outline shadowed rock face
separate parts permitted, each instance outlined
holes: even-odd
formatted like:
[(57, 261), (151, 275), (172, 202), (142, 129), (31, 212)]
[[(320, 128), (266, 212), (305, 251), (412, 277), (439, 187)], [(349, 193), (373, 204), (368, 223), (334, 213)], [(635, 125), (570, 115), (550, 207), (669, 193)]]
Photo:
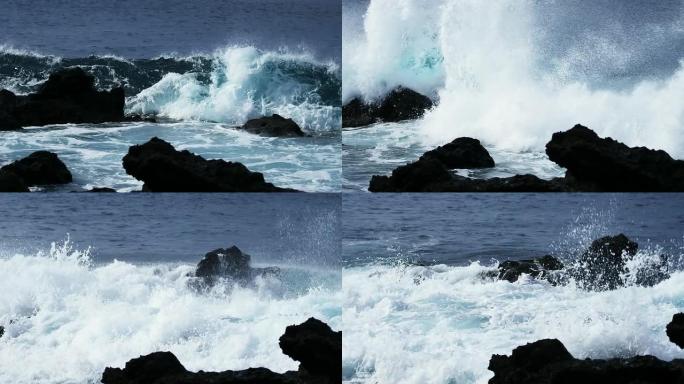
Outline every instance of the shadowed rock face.
[(495, 373), (489, 384), (570, 384), (575, 383), (598, 384), (679, 384), (684, 383), (684, 360), (674, 360), (670, 362), (664, 362), (652, 356), (638, 356), (630, 358), (617, 358), (605, 360), (578, 360), (573, 357), (558, 339), (544, 339), (515, 348), (510, 356), (493, 355), (489, 364), (489, 370)]
[(7, 172), (1, 169), (0, 170), (0, 192), (29, 192), (28, 186), (24, 182), (20, 177), (11, 172)]
[(340, 383), (342, 374), (341, 368), (342, 352), (342, 331), (333, 332), (328, 325), (314, 318), (310, 318), (305, 322), (299, 325), (288, 326), (284, 334), (279, 338), (279, 344), (284, 354), (301, 363), (299, 370), (300, 374), (317, 377), (326, 377), (329, 383)]
[(56, 154), (46, 151), (37, 151), (24, 158), (0, 168), (0, 172), (5, 173), (10, 173), (16, 175), (25, 185), (29, 186), (59, 184), (64, 184), (72, 182), (72, 175), (64, 163), (60, 160)]
[(372, 124), (379, 121), (386, 122), (396, 122), (400, 121), (420, 118), (426, 110), (432, 108), (433, 104), (429, 98), (408, 88), (398, 87), (385, 96), (382, 101), (369, 104), (364, 103), (362, 99), (356, 98), (343, 106), (342, 115), (342, 123), (343, 127), (358, 127)]
[(280, 274), (280, 269), (276, 267), (260, 268), (252, 268), (250, 265), (251, 256), (242, 252), (236, 245), (226, 249), (217, 249), (206, 254), (202, 260), (198, 263), (195, 276), (201, 278), (208, 284), (212, 284), (218, 279), (223, 278), (235, 281), (244, 284), (250, 283), (258, 276), (264, 276), (271, 275), (276, 276)]
[(153, 192), (290, 192), (294, 190), (275, 187), (273, 184), (265, 182), (263, 174), (249, 171), (243, 164), (236, 162), (227, 162), (223, 160), (207, 160), (186, 150), (178, 152), (171, 144), (155, 137), (144, 144), (130, 147), (128, 153), (123, 159), (123, 166), (127, 173), (139, 180), (145, 182), (143, 190)]
[(495, 163), (489, 153), (481, 144), (479, 140), (467, 137), (462, 137), (454, 140), (450, 143), (427, 152), (420, 159), (433, 158), (441, 162), (447, 169), (466, 169), (489, 168), (494, 167)]
[(550, 141), (546, 146), (546, 152), (550, 159), (559, 165), (567, 169), (566, 177), (572, 178), (579, 188), (585, 190), (612, 191), (684, 191), (684, 160), (674, 160), (664, 151), (638, 147), (631, 148), (610, 138), (599, 138), (597, 134), (588, 128), (581, 125), (577, 125), (568, 131), (555, 133)]
[(305, 134), (301, 129), (293, 120), (284, 118), (278, 114), (274, 114), (269, 117), (263, 117), (247, 121), (241, 128), (241, 129), (251, 133), (263, 136), (280, 137), (299, 137), (306, 136)]
[(104, 370), (101, 381), (104, 384), (263, 384), (334, 384), (341, 382), (341, 332), (333, 332), (326, 324), (311, 318), (304, 323), (287, 327), (286, 333), (280, 339), (281, 348), (285, 354), (301, 363), (298, 372), (275, 373), (265, 368), (252, 368), (240, 371), (208, 372), (189, 372), (185, 368), (171, 352), (157, 352), (130, 360), (123, 369), (109, 367)]
[(122, 121), (124, 117), (124, 108), (125, 100), (123, 88), (115, 88), (110, 91), (97, 91), (94, 85), (94, 77), (87, 74), (79, 67), (63, 69), (51, 74), (49, 78), (36, 93), (25, 96), (16, 96), (12, 92), (5, 90), (0, 91), (0, 130), (17, 129), (23, 126), (38, 126), (52, 124), (75, 123), (99, 123), (111, 121)]
[(672, 321), (667, 325), (666, 329), (666, 333), (670, 341), (678, 346), (684, 350), (684, 313), (678, 313), (673, 316)]
[(562, 270), (564, 266), (562, 262), (556, 258), (550, 255), (545, 256), (537, 259), (513, 261), (509, 260), (500, 263), (498, 277), (501, 280), (506, 280), (510, 282), (514, 282), (518, 280), (522, 274), (527, 274), (534, 278), (547, 279), (551, 276), (550, 272)]

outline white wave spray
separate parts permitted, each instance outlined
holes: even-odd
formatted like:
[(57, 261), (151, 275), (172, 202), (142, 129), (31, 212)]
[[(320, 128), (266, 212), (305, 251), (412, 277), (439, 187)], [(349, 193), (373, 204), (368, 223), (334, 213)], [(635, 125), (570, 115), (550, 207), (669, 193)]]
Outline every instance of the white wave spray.
[(229, 294), (221, 287), (208, 294), (199, 294), (188, 287), (188, 273), (194, 267), (180, 264), (135, 265), (118, 261), (96, 266), (92, 263), (88, 252), (72, 249), (68, 241), (54, 246), (49, 252), (32, 255), (15, 255), (0, 258), (0, 324), (5, 327), (5, 333), (0, 339), (0, 382), (21, 384), (38, 383), (98, 383), (104, 368), (108, 366), (122, 367), (128, 359), (159, 350), (170, 350), (190, 370), (222, 370), (264, 366), (280, 372), (297, 368), (297, 364), (279, 351), (278, 340), (287, 325), (300, 323), (312, 315), (327, 322), (335, 329), (340, 329), (340, 290), (332, 290), (323, 285), (306, 287), (293, 294), (291, 289), (276, 281), (258, 280), (255, 288), (230, 287)]
[(442, 143), (459, 136), (473, 136), (499, 148), (519, 151), (542, 150), (552, 133), (568, 129), (578, 122), (587, 125), (603, 136), (611, 136), (632, 146), (637, 145), (666, 150), (675, 157), (684, 157), (684, 75), (682, 51), (678, 57), (680, 64), (666, 74), (647, 65), (639, 68), (641, 74), (627, 85), (617, 79), (650, 59), (655, 48), (672, 52), (684, 35), (684, 6), (680, 4), (674, 19), (660, 23), (647, 23), (634, 34), (616, 20), (601, 21), (611, 25), (614, 35), (602, 35), (586, 31), (569, 37), (577, 40), (561, 54), (551, 55), (549, 46), (540, 42), (558, 26), (538, 13), (541, 8), (560, 6), (552, 1), (516, 0), (440, 0), (427, 2), (419, 0), (372, 0), (364, 16), (363, 31), (345, 33), (343, 57), (343, 102), (356, 95), (374, 99), (397, 85), (404, 85), (431, 96), (437, 95), (439, 105), (426, 115), (421, 124), (421, 132), (430, 144)]

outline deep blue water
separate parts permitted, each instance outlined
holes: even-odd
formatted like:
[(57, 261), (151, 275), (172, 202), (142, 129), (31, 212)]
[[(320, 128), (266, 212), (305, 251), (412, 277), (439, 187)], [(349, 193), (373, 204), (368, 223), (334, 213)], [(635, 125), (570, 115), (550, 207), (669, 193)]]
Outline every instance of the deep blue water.
[(35, 50), (42, 53), (68, 57), (82, 57), (90, 55), (112, 54), (132, 58), (149, 58), (175, 52), (183, 55), (209, 51), (232, 44), (254, 45), (262, 49), (274, 50), (283, 47), (295, 48), (301, 46), (313, 52), (321, 59), (338, 59), (341, 55), (341, 8), (339, 0), (131, 0), (105, 1), (79, 0), (3, 0), (0, 15), (0, 44), (9, 44), (17, 48)]
[(388, 194), (375, 195), (363, 194), (343, 194), (343, 263), (347, 266), (380, 262), (417, 261), (464, 265), (471, 261), (486, 261), (535, 257), (550, 253), (563, 257), (574, 253), (596, 238), (623, 233), (635, 240), (643, 247), (682, 248), (684, 237), (684, 194)]
[(11, 255), (17, 252), (29, 255), (48, 250), (51, 242), (62, 242), (68, 235), (77, 249), (92, 247), (92, 256), (97, 263), (115, 259), (136, 262), (153, 262), (198, 261), (208, 251), (233, 245), (250, 254), (255, 262), (274, 262), (323, 267), (339, 265), (340, 255), (339, 220), (340, 198), (333, 194), (150, 194), (102, 195), (74, 193), (66, 194), (0, 195), (0, 255)]

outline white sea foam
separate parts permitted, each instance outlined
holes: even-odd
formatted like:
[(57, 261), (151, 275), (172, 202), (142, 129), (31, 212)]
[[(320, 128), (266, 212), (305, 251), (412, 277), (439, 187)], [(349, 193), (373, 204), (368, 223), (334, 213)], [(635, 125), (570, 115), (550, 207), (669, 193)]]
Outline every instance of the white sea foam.
[(319, 283), (331, 279), (325, 271), (307, 287), (297, 286), (303, 275), (316, 276), (314, 271), (292, 270), (292, 281), (258, 280), (255, 288), (221, 287), (208, 294), (199, 294), (188, 287), (188, 274), (192, 269), (192, 265), (178, 264), (136, 265), (118, 261), (94, 266), (87, 251), (73, 250), (68, 242), (54, 245), (49, 252), (32, 255), (11, 254), (0, 257), (0, 323), (6, 330), (0, 341), (0, 382), (21, 384), (46, 383), (98, 383), (105, 366), (121, 366), (131, 358), (159, 350), (170, 350), (190, 370), (222, 370), (264, 366), (280, 372), (297, 368), (297, 364), (279, 351), (278, 340), (287, 325), (299, 323), (313, 316), (325, 321), (335, 329), (340, 329), (340, 302), (339, 283)]
[(459, 136), (473, 136), (504, 150), (541, 150), (553, 132), (569, 129), (576, 123), (587, 125), (603, 136), (611, 136), (632, 146), (637, 145), (666, 150), (675, 157), (684, 157), (684, 71), (682, 64), (667, 75), (641, 68), (642, 76), (628, 85), (611, 78), (612, 74), (625, 72), (637, 63), (648, 62), (653, 46), (668, 50), (681, 38), (684, 12), (673, 20), (645, 26), (638, 34), (626, 36), (627, 32), (613, 19), (612, 35), (581, 34), (565, 54), (551, 57), (539, 41), (553, 27), (535, 15), (539, 7), (554, 7), (552, 1), (514, 0), (481, 1), (477, 0), (438, 0), (427, 3), (420, 0), (371, 0), (364, 17), (363, 29), (345, 33), (343, 56), (343, 102), (359, 94), (370, 100), (398, 85), (404, 85), (436, 98), (440, 104), (426, 115), (420, 127), (429, 144), (443, 143)]
[(427, 267), (411, 266), (370, 266), (345, 268), (343, 272), (343, 322), (344, 326), (343, 361), (345, 382), (362, 383), (451, 384), (486, 383), (493, 374), (486, 368), (492, 354), (509, 354), (516, 346), (544, 338), (558, 338), (576, 358), (602, 358), (651, 354), (666, 360), (684, 357), (684, 353), (666, 338), (665, 327), (675, 313), (684, 310), (684, 273), (676, 272), (668, 279), (651, 288), (633, 286), (605, 292), (590, 292), (578, 289), (573, 285), (554, 287), (546, 283), (524, 279), (515, 283), (482, 279), (480, 274), (492, 268), (473, 263), (462, 267), (440, 265)]

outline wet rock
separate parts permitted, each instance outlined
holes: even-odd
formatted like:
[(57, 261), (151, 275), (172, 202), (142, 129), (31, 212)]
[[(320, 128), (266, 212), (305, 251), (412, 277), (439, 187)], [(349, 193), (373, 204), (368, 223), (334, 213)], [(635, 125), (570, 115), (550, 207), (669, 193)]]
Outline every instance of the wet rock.
[[(302, 359), (299, 372), (275, 373), (265, 368), (251, 368), (239, 371), (209, 372), (189, 372), (171, 352), (157, 352), (130, 360), (123, 369), (106, 367), (100, 381), (104, 384), (267, 384), (332, 384), (341, 382), (341, 332), (334, 333), (326, 324), (312, 318), (298, 326), (290, 326), (281, 339), (281, 349), (284, 341), (293, 356), (297, 356)], [(317, 356), (310, 355), (313, 351), (318, 352)]]
[(274, 114), (269, 117), (263, 117), (247, 121), (240, 129), (244, 130), (251, 133), (263, 136), (280, 137), (299, 137), (306, 136), (299, 126), (291, 119), (287, 119), (277, 114)]
[(288, 326), (284, 334), (280, 337), (279, 342), (280, 347), (284, 353), (293, 359), (300, 362), (299, 372), (305, 377), (317, 377), (326, 378), (328, 383), (341, 383), (342, 369), (341, 365), (342, 355), (342, 331), (335, 332), (326, 324), (314, 318), (310, 318), (305, 322), (299, 325)]
[(585, 288), (594, 290), (615, 289), (623, 284), (621, 276), (626, 273), (625, 265), (628, 258), (632, 257), (638, 252), (638, 244), (632, 241), (623, 234), (615, 236), (606, 236), (593, 241), (589, 248), (580, 255), (578, 263), (573, 272), (574, 277)]
[(116, 190), (111, 188), (105, 187), (93, 187), (93, 188), (88, 191), (88, 192), (101, 193), (115, 193), (116, 191)]
[(195, 272), (195, 276), (201, 278), (207, 283), (212, 284), (218, 279), (223, 278), (239, 282), (244, 284), (252, 282), (255, 277), (262, 276), (278, 276), (280, 273), (280, 269), (276, 267), (258, 268), (252, 268), (250, 264), (251, 256), (242, 252), (237, 246), (233, 246), (225, 249), (217, 249), (207, 253), (204, 257), (198, 264)]
[(462, 137), (456, 139), (449, 143), (427, 152), (420, 159), (432, 158), (442, 162), (447, 169), (466, 169), (489, 168), (494, 167), (495, 163), (489, 153), (481, 144), (479, 140), (467, 137)]
[(571, 178), (580, 190), (595, 191), (684, 191), (684, 161), (672, 159), (666, 152), (642, 147), (631, 148), (610, 138), (601, 138), (592, 130), (581, 125), (577, 125), (570, 130), (553, 134), (551, 141), (546, 146), (546, 152), (550, 159), (568, 170), (565, 177)]
[(0, 339), (4, 334), (5, 330), (3, 326), (0, 326)]
[(564, 267), (563, 263), (558, 259), (550, 255), (547, 255), (537, 259), (513, 261), (508, 260), (499, 264), (498, 271), (499, 269), (498, 279), (513, 282), (517, 281), (521, 275), (526, 274), (534, 278), (547, 279), (552, 275), (551, 271), (558, 271), (563, 269)]
[(673, 317), (671, 322), (667, 325), (666, 329), (666, 333), (670, 341), (678, 346), (684, 350), (684, 313), (676, 313)]
[(652, 356), (639, 356), (628, 358), (617, 358), (605, 360), (594, 360), (590, 359), (580, 360), (573, 357), (558, 339), (544, 339), (515, 348), (510, 356), (492, 355), (488, 368), (494, 373), (494, 377), (490, 379), (489, 384), (569, 384), (573, 383), (598, 384), (684, 384), (684, 360), (677, 359), (670, 362), (664, 362)]
[(373, 176), (369, 185), (369, 191), (374, 192), (559, 192), (567, 190), (567, 186), (562, 179), (543, 180), (533, 175), (520, 175), (504, 178), (476, 179), (464, 177), (450, 172), (441, 161), (428, 157), (395, 169), (390, 176)]
[(13, 173), (4, 171), (0, 168), (0, 192), (30, 192), (27, 186), (22, 179)]
[(275, 187), (273, 184), (265, 182), (263, 174), (249, 171), (243, 164), (236, 162), (227, 162), (223, 160), (207, 160), (186, 150), (177, 151), (170, 143), (155, 137), (144, 144), (130, 147), (128, 153), (123, 159), (123, 166), (128, 174), (144, 182), (143, 190), (153, 192), (291, 192), (295, 190)]
[(123, 88), (115, 88), (109, 91), (97, 91), (94, 85), (94, 77), (85, 73), (80, 67), (63, 69), (51, 74), (48, 79), (36, 93), (25, 96), (17, 96), (6, 90), (0, 91), (0, 126), (17, 129), (17, 126), (39, 126), (51, 124), (76, 123), (99, 123), (111, 121), (120, 121), (124, 119), (124, 108), (125, 100)]
[(0, 171), (14, 174), (22, 180), (25, 185), (32, 186), (41, 185), (64, 184), (72, 182), (72, 175), (64, 163), (60, 160), (56, 154), (46, 151), (37, 151), (22, 159), (16, 161), (0, 168)]
[(342, 121), (343, 127), (357, 127), (371, 124), (378, 121), (387, 122), (396, 122), (405, 120), (416, 119), (422, 117), (425, 111), (432, 108), (433, 104), (430, 98), (408, 88), (402, 87), (398, 87), (393, 90), (384, 97), (381, 101), (368, 104), (357, 98), (352, 100), (343, 106), (342, 117)]

